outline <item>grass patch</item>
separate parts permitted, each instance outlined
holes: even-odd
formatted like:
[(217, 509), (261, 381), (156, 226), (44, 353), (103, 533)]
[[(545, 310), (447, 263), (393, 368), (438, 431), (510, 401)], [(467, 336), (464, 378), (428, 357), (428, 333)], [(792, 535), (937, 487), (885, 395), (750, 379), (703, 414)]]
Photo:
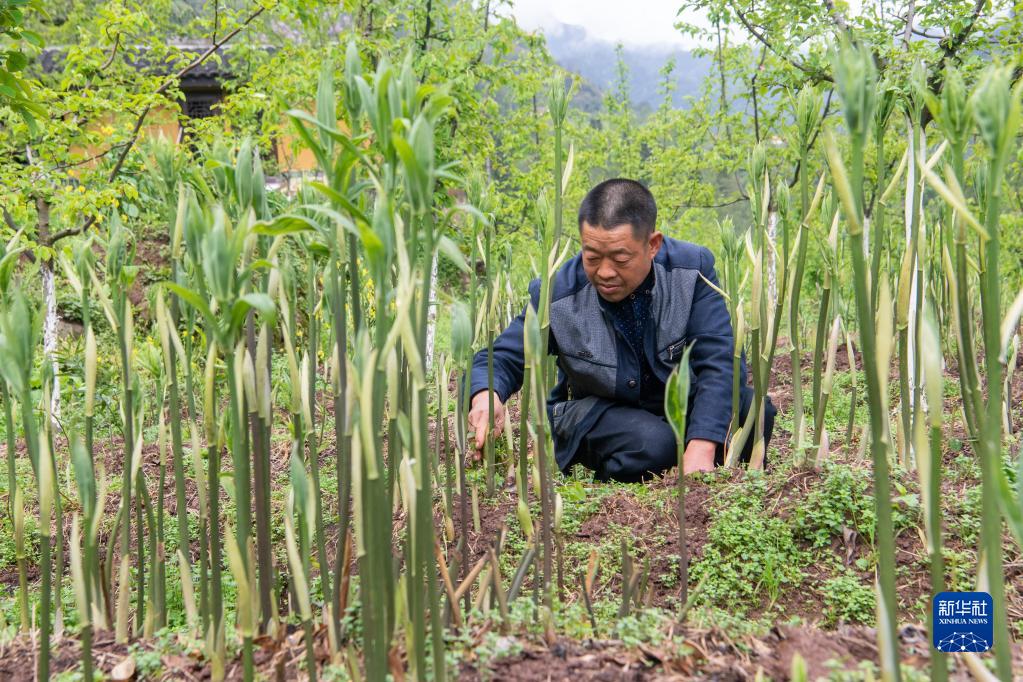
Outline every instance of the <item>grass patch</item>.
[(762, 478), (750, 478), (749, 484), (729, 495), (717, 511), (708, 531), (708, 541), (701, 558), (691, 567), (691, 582), (700, 586), (699, 602), (739, 611), (758, 602), (760, 596), (766, 596), (772, 603), (777, 600), (782, 587), (796, 587), (804, 580), (801, 568), (808, 559), (807, 553), (799, 549), (789, 523), (764, 509), (766, 485)]

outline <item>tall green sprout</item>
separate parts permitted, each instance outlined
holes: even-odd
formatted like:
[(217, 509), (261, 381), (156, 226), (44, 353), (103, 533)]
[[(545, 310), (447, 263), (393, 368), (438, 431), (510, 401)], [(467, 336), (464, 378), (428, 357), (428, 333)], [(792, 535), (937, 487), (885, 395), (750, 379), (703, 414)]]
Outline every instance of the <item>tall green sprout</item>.
[(826, 133), (825, 144), (835, 190), (841, 201), (848, 230), (861, 349), (866, 380), (870, 418), (870, 444), (872, 453), (876, 523), (875, 537), (878, 545), (879, 620), (878, 635), (883, 675), (897, 682), (900, 678), (896, 633), (897, 619), (894, 572), (895, 564), (888, 456), (889, 446), (886, 425), (887, 416), (883, 403), (874, 316), (872, 287), (866, 266), (863, 247), (864, 223), (864, 153), (873, 115), (877, 85), (876, 71), (870, 52), (864, 47), (852, 47), (844, 43), (842, 49), (833, 53), (837, 89), (841, 100), (850, 141), (852, 161), (848, 172), (832, 136)]
[[(459, 379), (457, 385), (461, 387), (461, 394), (456, 402), (455, 431), (455, 439), (457, 452), (456, 461), (458, 477), (460, 533), (460, 569), (459, 578), (464, 579), (469, 569), (468, 525), (469, 521), (468, 498), (465, 464), (463, 455), (467, 450), (468, 445), (467, 432), (467, 417), (471, 398), (468, 386), (472, 368), (472, 352), (473, 326), (471, 321), (472, 311), (464, 302), (458, 302), (453, 309), (451, 327), (451, 344), (453, 356), (459, 371)], [(468, 594), (464, 608), (468, 611)], [(460, 608), (458, 604), (452, 604), (452, 609)], [(525, 481), (526, 473), (520, 474)]]
[[(790, 289), (789, 312), (789, 329), (791, 349), (790, 360), (792, 377), (793, 397), (792, 415), (794, 419), (793, 434), (796, 451), (802, 447), (804, 424), (803, 392), (801, 366), (802, 359), (800, 339), (799, 309), (803, 275), (809, 241), (808, 235), (810, 212), (810, 180), (809, 154), (820, 122), (822, 105), (820, 95), (811, 87), (807, 86), (800, 91), (795, 102), (795, 141), (799, 154), (799, 222)], [(783, 256), (790, 257), (786, 251)]]
[[(31, 398), (31, 372), (41, 329), (41, 318), (20, 288), (16, 288), (7, 297), (0, 319), (0, 372), (14, 394), (18, 397), (26, 448), (37, 480), (39, 492), (39, 525), (41, 536), (41, 552), (42, 594), (40, 613), (41, 632), (37, 670), (38, 679), (48, 679), (50, 659), (50, 622), (52, 569), (51, 552), (51, 522), (54, 493), (54, 475), (48, 441), (39, 437), (40, 429), (35, 416), (35, 407)], [(22, 595), (22, 621), (27, 614), (27, 581), (22, 576), (24, 541), (19, 552), (19, 579)], [(23, 498), (20, 487), (14, 485), (15, 508)]]
[[(211, 341), (207, 366), (206, 389), (208, 399), (207, 410), (217, 411), (211, 395), (215, 389), (211, 366), (218, 354), (223, 354), (227, 371), (229, 403), (227, 418), (230, 436), (236, 506), (236, 542), (239, 555), (247, 572), (250, 565), (250, 544), (252, 505), (249, 442), (245, 436), (244, 329), (249, 311), (254, 310), (270, 320), (274, 314), (274, 304), (266, 293), (249, 291), (249, 283), (256, 270), (268, 264), (249, 259), (253, 221), (249, 212), (235, 225), (231, 225), (221, 207), (215, 205), (201, 236), (202, 252), (201, 268), (209, 299), (175, 282), (169, 282), (164, 285), (203, 317)], [(215, 450), (217, 428), (211, 423), (207, 429), (211, 456), (211, 478), (209, 486), (211, 524), (217, 524), (218, 475), (214, 472), (219, 455)], [(252, 636), (245, 636), (243, 643), (243, 656), (248, 671), (252, 666)], [(219, 574), (217, 541), (211, 532), (213, 554), (212, 565), (215, 577)], [(213, 619), (212, 630), (217, 640), (220, 624), (219, 615)], [(216, 594), (213, 599), (214, 614), (220, 613)], [(207, 411), (208, 422), (213, 416)]]
[[(924, 527), (930, 567), (931, 594), (936, 595), (944, 591), (944, 566), (942, 550), (941, 502), (944, 382), (941, 369), (942, 356), (939, 334), (932, 310), (928, 308), (921, 329), (921, 356), (924, 366), (924, 388), (928, 406), (927, 426), (919, 415), (915, 424), (914, 441), (924, 513)], [(931, 654), (931, 679), (941, 682), (947, 679), (947, 656), (935, 649)], [(933, 613), (931, 609), (929, 627), (933, 633)]]
[[(8, 510), (14, 531), (16, 560), (19, 579), (18, 599), (20, 616), (20, 629), (26, 633), (30, 627), (27, 567), (24, 526), (24, 495), (16, 476), (16, 430), (14, 402), (22, 397), (20, 389), (15, 388), (12, 395), (11, 388), (27, 380), (22, 373), (28, 365), (19, 367), (18, 363), (24, 361), (20, 342), (11, 337), (19, 332), (30, 331), (31, 327), (19, 329), (18, 321), (9, 318), (14, 297), (13, 274), (15, 265), (22, 249), (15, 247), (18, 234), (5, 246), (0, 261), (0, 399), (3, 403), (5, 421), (8, 504)], [(13, 355), (8, 355), (9, 348)]]
[(73, 517), (71, 543), (71, 565), (72, 581), (76, 592), (81, 626), (83, 672), (85, 679), (92, 680), (92, 640), (95, 626), (104, 627), (102, 596), (99, 589), (98, 576), (95, 575), (98, 539), (106, 486), (102, 482), (98, 487), (90, 453), (82, 441), (76, 438), (71, 443), (71, 460), (82, 513), (82, 542), (84, 550), (79, 546), (79, 519), (77, 511)]
[(962, 366), (964, 410), (969, 421), (968, 432), (978, 438), (982, 492), (980, 553), (983, 572), (977, 579), (991, 593), (994, 603), (994, 649), (998, 677), (1008, 680), (1011, 675), (1011, 660), (1002, 568), (1002, 512), (998, 502), (1006, 498), (1001, 459), (1003, 435), (1002, 408), (1003, 399), (1005, 350), (1011, 337), (1001, 327), (1013, 328), (1018, 321), (1002, 320), (999, 275), (1001, 197), (1006, 165), (1011, 155), (1020, 125), (1022, 85), (1012, 86), (1010, 67), (992, 66), (985, 71), (968, 101), (954, 73), (950, 91), (938, 105), (939, 119), (955, 150), (961, 152), (965, 145), (968, 115), (972, 114), (983, 147), (974, 182), (980, 209), (980, 220), (973, 216), (964, 198), (960, 180), (962, 172), (961, 159), (946, 167), (943, 180), (925, 165), (922, 169), (926, 180), (955, 211), (956, 266), (946, 252), (942, 254), (945, 270), (968, 275), (965, 224), (970, 225), (980, 237), (979, 283), (984, 361), (987, 387), (986, 398), (981, 391), (978, 377), (965, 357), (972, 354), (974, 346), (970, 341), (973, 326), (967, 279), (950, 278), (954, 285), (953, 314), (958, 318), (957, 329)]
[[(301, 462), (297, 441), (293, 446), (290, 462), (291, 482), (285, 516), (285, 536), (288, 560), (292, 573), (294, 590), (299, 606), (299, 614), (303, 625), (307, 670), (310, 682), (314, 682), (317, 678), (315, 654), (313, 648), (313, 628), (310, 590), (308, 584), (308, 558), (313, 533), (312, 524), (314, 513), (308, 479), (305, 469)], [(292, 388), (296, 392), (300, 389), (296, 386)]]
[[(773, 190), (767, 165), (766, 148), (759, 143), (750, 154), (748, 169), (751, 185), (750, 192), (753, 217), (753, 228), (747, 242), (747, 251), (753, 261), (750, 314), (744, 325), (749, 328), (751, 339), (751, 370), (753, 381), (754, 396), (745, 424), (730, 445), (733, 459), (741, 451), (748, 439), (752, 437), (752, 448), (749, 467), (756, 469), (762, 468), (766, 454), (765, 423), (767, 394), (787, 290), (791, 284), (789, 275), (790, 267), (783, 253), (777, 252), (771, 237), (772, 221), (780, 221), (784, 231), (789, 231), (793, 217), (787, 185), (781, 184)], [(773, 292), (775, 299), (771, 306), (771, 269), (772, 260), (776, 271), (777, 291)], [(801, 229), (797, 234), (797, 242), (808, 238)], [(808, 214), (812, 214), (815, 209), (812, 205)], [(797, 254), (800, 248), (798, 242), (795, 246)]]
[[(387, 674), (389, 645), (395, 629), (394, 594), (395, 584), (389, 539), (391, 532), (390, 496), (401, 470), (411, 470), (415, 481), (404, 544), (407, 572), (403, 577), (407, 634), (411, 637), (410, 666), (416, 675), (426, 675), (426, 621), (430, 613), (434, 676), (444, 676), (442, 624), (433, 558), (432, 471), (427, 444), (425, 358), (427, 327), (431, 302), (430, 273), (439, 251), (449, 255), (462, 269), (466, 267), (450, 239), (442, 232), (449, 226), (453, 210), (438, 216), (435, 193), (438, 179), (454, 177), (437, 162), (433, 130), (452, 102), (444, 92), (420, 87), (409, 60), (398, 69), (381, 59), (373, 76), (364, 78), (359, 68), (347, 78), (342, 118), (352, 124), (349, 132), (340, 132), (329, 118), (323, 78), (317, 118), (298, 111), (289, 112), (303, 141), (311, 148), (332, 184), (315, 186), (334, 206), (306, 207), (356, 236), (373, 284), (373, 326), (362, 314), (354, 323), (358, 333), (353, 364), (346, 370), (354, 399), (350, 419), (356, 554), (360, 562), (367, 674), (372, 679)], [(374, 188), (371, 209), (348, 199), (335, 183), (348, 187), (348, 172), (362, 175), (362, 189)], [(377, 424), (389, 422), (388, 458), (384, 458), (383, 442)], [(349, 63), (356, 63), (358, 54), (349, 48)], [(347, 169), (338, 179), (338, 163)], [(365, 137), (358, 129), (366, 122)]]
[(731, 442), (738, 434), (740, 426), (740, 391), (744, 378), (741, 371), (741, 364), (745, 333), (745, 322), (742, 310), (741, 288), (743, 284), (740, 274), (745, 232), (738, 233), (731, 219), (726, 217), (719, 225), (722, 245), (722, 281), (726, 304), (733, 329), (732, 385), (731, 414), (728, 432), (729, 441), (725, 459), (726, 466), (734, 466), (738, 459), (740, 452), (731, 448)]
[(1014, 152), (1021, 121), (1021, 99), (1023, 83), (1012, 86), (1010, 67), (990, 67), (983, 75), (971, 97), (974, 117), (980, 137), (986, 148), (983, 182), (978, 192), (986, 237), (981, 255), (981, 302), (987, 385), (986, 401), (978, 415), (983, 414), (980, 445), (983, 489), (981, 539), (987, 583), (994, 603), (994, 649), (998, 676), (1003, 679), (1011, 678), (1011, 655), (1002, 569), (1001, 514), (998, 505), (998, 496), (1003, 430), (1001, 417), (1003, 382), (1003, 347), (1001, 330), (1000, 277), (999, 273), (1001, 198), (1006, 165)]
[[(11, 395), (7, 381), (0, 372), (0, 399), (4, 407), (4, 423), (6, 439), (6, 456), (8, 483), (8, 511), (15, 522), (14, 506), (17, 483), (15, 469), (15, 438), (16, 428), (14, 419), (13, 400), (17, 397)], [(12, 287), (14, 268), (23, 249), (16, 246), (19, 235), (15, 235), (6, 245), (0, 245), (0, 282), (0, 315), (4, 314)], [(23, 625), (27, 623), (28, 613), (21, 613)], [(26, 624), (23, 629), (28, 629)]]
[(685, 487), (683, 471), (686, 427), (688, 411), (689, 390), (691, 382), (689, 360), (692, 345), (687, 346), (679, 363), (670, 375), (665, 388), (665, 414), (676, 438), (677, 450), (678, 481), (677, 485), (679, 534), (678, 543), (680, 561), (679, 568), (679, 582), (681, 586), (680, 608), (684, 610), (688, 601), (688, 573), (689, 559), (686, 536)]
[[(553, 454), (550, 450), (550, 443), (544, 423), (546, 415), (544, 386), (540, 378), (544, 369), (544, 356), (539, 317), (531, 305), (527, 307), (524, 330), (524, 350), (525, 360), (534, 379), (531, 385), (534, 415), (534, 427), (535, 449), (539, 474), (538, 494), (541, 502), (541, 525), (540, 534), (543, 551), (542, 587), (545, 606), (550, 609), (552, 605), (551, 584), (553, 549), (552, 524), (553, 520), (552, 485), (550, 480), (549, 459)], [(524, 507), (520, 500), (520, 508)]]
[[(822, 211), (824, 216), (831, 216), (830, 229), (823, 247), (820, 251), (822, 262), (822, 278), (812, 365), (811, 394), (812, 410), (818, 419), (823, 410), (820, 406), (824, 365), (824, 355), (828, 324), (831, 316), (832, 292), (839, 284), (839, 245), (838, 241), (839, 213), (833, 194), (829, 194), (825, 199)], [(821, 440), (821, 433), (815, 433), (815, 438), (819, 444)]]
[[(134, 321), (132, 305), (128, 291), (137, 273), (137, 266), (132, 265), (134, 249), (118, 214), (114, 212), (110, 218), (106, 242), (105, 277), (103, 283), (95, 282), (97, 294), (101, 296), (107, 318), (117, 337), (122, 383), (122, 412), (124, 440), (120, 517), (120, 561), (118, 575), (118, 598), (116, 633), (119, 641), (128, 641), (129, 585), (130, 575), (132, 491), (137, 474), (136, 449), (141, 447), (136, 420), (139, 407), (133, 357)], [(137, 542), (135, 547), (139, 578), (136, 582), (137, 613), (143, 612), (142, 600), (144, 592), (144, 569), (141, 565), (142, 542)], [(143, 528), (139, 526), (136, 530), (141, 538)]]

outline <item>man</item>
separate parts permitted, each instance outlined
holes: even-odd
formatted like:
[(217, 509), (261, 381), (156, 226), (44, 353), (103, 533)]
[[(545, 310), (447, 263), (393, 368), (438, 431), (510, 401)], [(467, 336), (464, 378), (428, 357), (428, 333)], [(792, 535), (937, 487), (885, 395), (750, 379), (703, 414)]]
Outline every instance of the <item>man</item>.
[[(651, 193), (637, 181), (613, 178), (596, 186), (583, 198), (578, 217), (582, 251), (559, 269), (552, 284), (549, 352), (558, 356), (559, 380), (547, 402), (558, 467), (565, 472), (576, 462), (594, 471), (596, 480), (641, 481), (678, 463), (675, 435), (663, 415), (665, 381), (690, 343), (692, 380), (682, 473), (710, 470), (723, 463), (732, 406), (733, 331), (725, 302), (714, 287), (718, 286), (711, 252), (705, 247), (664, 237), (656, 228), (656, 204)], [(471, 379), (472, 404), (468, 422), (475, 428), (477, 456), (482, 449), (489, 424), (489, 388), (494, 391), (495, 425), (499, 431), (505, 417), (505, 402), (523, 385), (523, 311), (494, 343), (494, 386), (487, 386), (487, 350), (475, 354)], [(741, 381), (741, 420), (752, 402), (752, 390)], [(765, 435), (769, 439), (776, 410), (769, 400), (765, 410)], [(540, 282), (535, 279), (529, 286), (532, 306), (538, 308)], [(748, 439), (741, 459), (749, 460), (753, 439)], [(745, 380), (745, 360), (740, 365)]]

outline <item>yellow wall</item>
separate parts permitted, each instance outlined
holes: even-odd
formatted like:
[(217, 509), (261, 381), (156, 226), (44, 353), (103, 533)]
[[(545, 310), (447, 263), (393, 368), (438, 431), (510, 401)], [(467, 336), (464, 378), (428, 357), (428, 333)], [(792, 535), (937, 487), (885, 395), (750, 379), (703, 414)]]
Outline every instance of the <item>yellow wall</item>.
[[(292, 149), (295, 139), (292, 135), (285, 133), (277, 141), (277, 164), (282, 172), (304, 172), (314, 170), (317, 166), (315, 156), (307, 149), (300, 146), (295, 154)], [(168, 140), (177, 141), (180, 133), (178, 121), (180, 110), (176, 107), (165, 106), (155, 109), (149, 113), (141, 133), (142, 137), (150, 136), (155, 137), (162, 135)], [(95, 148), (72, 147), (72, 156), (84, 159), (103, 152), (107, 147), (99, 146)], [(110, 114), (100, 126), (113, 124), (114, 114)]]

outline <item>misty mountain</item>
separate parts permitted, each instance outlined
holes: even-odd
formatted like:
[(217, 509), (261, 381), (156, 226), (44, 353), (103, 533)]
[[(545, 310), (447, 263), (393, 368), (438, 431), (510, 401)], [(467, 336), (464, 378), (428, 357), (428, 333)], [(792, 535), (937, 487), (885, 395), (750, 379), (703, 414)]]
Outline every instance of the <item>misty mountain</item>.
[[(633, 106), (639, 111), (656, 109), (662, 100), (658, 90), (661, 80), (660, 71), (668, 60), (674, 56), (675, 68), (672, 75), (676, 88), (672, 95), (675, 107), (686, 107), (685, 96), (698, 95), (703, 81), (711, 71), (711, 58), (693, 56), (689, 51), (670, 45), (651, 45), (647, 46), (623, 46), (623, 59), (628, 69), (630, 96)], [(560, 23), (543, 29), (550, 53), (561, 66), (580, 75), (594, 88), (602, 93), (612, 90), (616, 77), (615, 43), (591, 37), (583, 27)], [(583, 104), (584, 109), (591, 108)]]

